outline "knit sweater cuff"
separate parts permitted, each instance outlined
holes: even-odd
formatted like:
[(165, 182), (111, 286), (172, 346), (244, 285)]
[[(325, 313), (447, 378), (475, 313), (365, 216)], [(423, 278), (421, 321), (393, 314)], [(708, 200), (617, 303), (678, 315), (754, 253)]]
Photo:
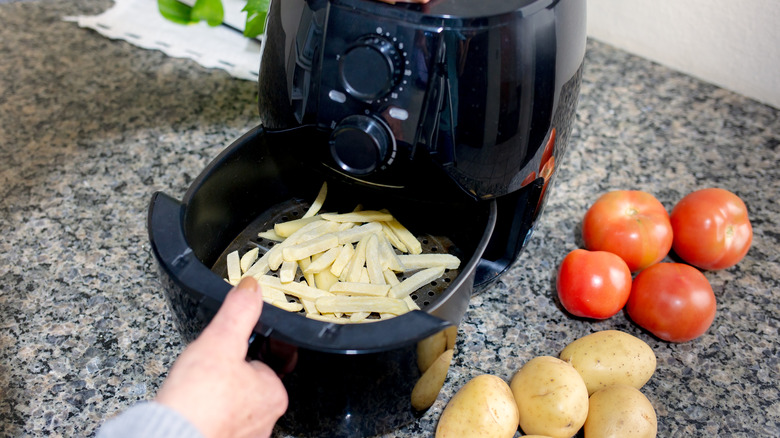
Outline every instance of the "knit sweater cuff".
[(167, 406), (154, 402), (144, 402), (136, 405), (114, 418), (105, 422), (97, 434), (97, 438), (204, 438), (200, 431), (182, 415)]

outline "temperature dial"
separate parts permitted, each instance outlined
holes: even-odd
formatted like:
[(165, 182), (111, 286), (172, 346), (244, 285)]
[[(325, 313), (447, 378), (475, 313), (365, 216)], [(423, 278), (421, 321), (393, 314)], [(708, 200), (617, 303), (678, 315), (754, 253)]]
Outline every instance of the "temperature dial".
[(385, 124), (373, 117), (360, 115), (351, 115), (342, 120), (331, 133), (330, 146), (332, 156), (341, 169), (353, 175), (366, 175), (377, 169), (391, 157), (395, 149), (395, 141), (394, 137)]
[(392, 42), (380, 36), (370, 35), (361, 38), (341, 55), (339, 65), (339, 73), (341, 82), (347, 92), (354, 97), (366, 101), (371, 101), (385, 96), (397, 85), (401, 78), (403, 61), (401, 54)]

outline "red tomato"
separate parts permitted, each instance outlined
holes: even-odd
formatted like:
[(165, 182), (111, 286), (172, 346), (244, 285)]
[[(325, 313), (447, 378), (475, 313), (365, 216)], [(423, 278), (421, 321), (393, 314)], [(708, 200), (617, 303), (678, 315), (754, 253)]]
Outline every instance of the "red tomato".
[(640, 191), (612, 191), (601, 196), (588, 210), (583, 220), (582, 233), (586, 249), (611, 252), (618, 255), (625, 261), (632, 272), (636, 272), (662, 260), (668, 253), (672, 245), (673, 235), (668, 213), (661, 203), (651, 194)]
[(602, 251), (589, 251), (581, 249), (575, 249), (566, 256), (559, 267), (557, 278), (557, 290), (560, 301), (566, 310), (576, 316), (598, 319), (605, 319), (614, 315), (622, 309), (629, 297), (632, 281), (630, 272), (625, 262), (615, 254)]
[(717, 188), (707, 188), (690, 193), (681, 199), (675, 206), (671, 214), (671, 222), (674, 234), (673, 248), (676, 254), (687, 262), (702, 269), (715, 270), (728, 268), (735, 265), (746, 255), (752, 242), (752, 229), (745, 204), (738, 196), (726, 190)]
[(631, 293), (626, 306), (628, 314), (635, 323), (649, 331), (659, 338), (670, 342), (684, 342), (697, 338), (711, 326), (716, 312), (716, 300), (712, 289), (706, 277), (696, 268), (683, 263), (660, 263), (649, 267), (638, 274), (634, 280)]

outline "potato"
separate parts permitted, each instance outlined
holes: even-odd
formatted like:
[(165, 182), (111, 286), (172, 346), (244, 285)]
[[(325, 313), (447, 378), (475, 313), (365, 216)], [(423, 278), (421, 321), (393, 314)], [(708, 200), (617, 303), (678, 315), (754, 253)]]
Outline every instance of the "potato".
[(631, 385), (619, 384), (595, 391), (589, 400), (589, 414), (584, 426), (584, 438), (599, 438), (603, 437), (618, 438), (624, 437), (637, 438), (652, 438), (657, 436), (657, 418), (653, 407), (649, 400), (637, 389)]
[(518, 419), (518, 409), (511, 390), (505, 381), (496, 376), (486, 374), (475, 377), (467, 383), (454, 395), (445, 408), (437, 426), (435, 437), (440, 438), (466, 438), (475, 437), (492, 438), (513, 437), (517, 431)]
[(454, 352), (454, 350), (447, 350), (438, 357), (428, 368), (422, 375), (413, 388), (411, 395), (411, 403), (414, 409), (421, 411), (429, 408), (435, 401), (445, 381)]
[(541, 356), (528, 361), (513, 377), (510, 386), (519, 410), (519, 424), (524, 433), (544, 435), (555, 438), (566, 438), (574, 436), (584, 423), (588, 413), (588, 395), (587, 388), (579, 373), (568, 363), (550, 356)]
[(443, 352), (447, 350), (447, 336), (444, 330), (442, 330), (424, 339), (417, 343), (417, 361), (418, 367), (421, 372), (425, 372), (431, 365)]
[(571, 364), (581, 375), (588, 389), (588, 393), (592, 394), (598, 390), (616, 384), (627, 384), (639, 389), (650, 379), (656, 369), (656, 357), (651, 347), (641, 340), (627, 333), (615, 330), (605, 330), (585, 336), (574, 341), (564, 348), (560, 355), (561, 359)]

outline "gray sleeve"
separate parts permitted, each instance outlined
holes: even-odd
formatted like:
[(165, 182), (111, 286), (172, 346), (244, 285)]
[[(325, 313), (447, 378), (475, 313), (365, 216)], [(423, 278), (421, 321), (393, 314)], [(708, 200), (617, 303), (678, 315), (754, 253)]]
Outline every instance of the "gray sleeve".
[(167, 406), (153, 402), (143, 402), (132, 407), (118, 416), (105, 422), (97, 433), (96, 438), (204, 438), (200, 431), (182, 415)]

